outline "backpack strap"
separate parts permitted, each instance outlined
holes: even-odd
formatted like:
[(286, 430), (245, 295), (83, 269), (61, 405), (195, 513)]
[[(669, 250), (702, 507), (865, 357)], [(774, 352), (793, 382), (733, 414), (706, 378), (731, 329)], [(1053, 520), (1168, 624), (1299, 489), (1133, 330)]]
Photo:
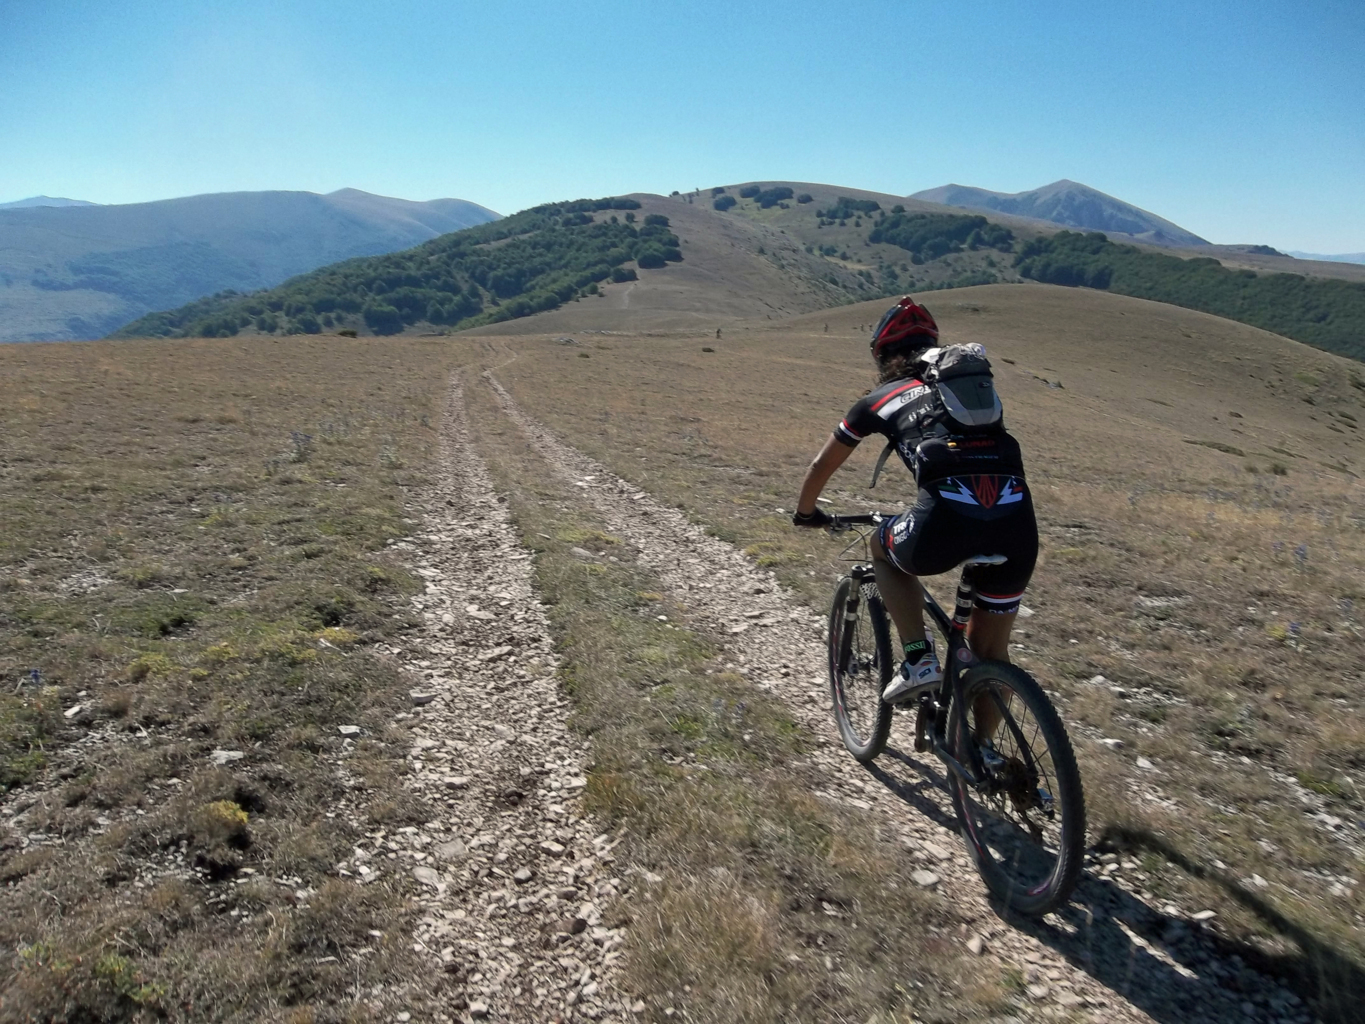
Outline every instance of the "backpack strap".
[(878, 479), (890, 455), (896, 450), (896, 446), (894, 442), (888, 442), (878, 457), (869, 486), (869, 489), (875, 488)]

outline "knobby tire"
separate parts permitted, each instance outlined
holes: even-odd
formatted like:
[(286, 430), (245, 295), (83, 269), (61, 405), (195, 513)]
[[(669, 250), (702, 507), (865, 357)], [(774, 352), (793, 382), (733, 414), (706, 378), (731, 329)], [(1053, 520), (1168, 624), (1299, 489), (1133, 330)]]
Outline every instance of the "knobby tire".
[[(1018, 666), (986, 660), (969, 669), (963, 678), (962, 703), (953, 707), (949, 723), (950, 751), (963, 764), (981, 770), (972, 735), (976, 699), (985, 694), (998, 709), (1010, 711), (995, 733), (995, 745), (1006, 766), (995, 774), (993, 793), (972, 786), (950, 772), (949, 785), (964, 840), (985, 884), (1007, 909), (1029, 916), (1042, 916), (1068, 900), (1081, 872), (1086, 825), (1082, 785), (1073, 750), (1059, 715), (1038, 683)], [(1053, 818), (1045, 815), (1046, 795), (1052, 798)]]
[[(869, 580), (857, 585), (852, 578), (846, 577), (838, 585), (830, 612), (828, 634), (828, 660), (833, 712), (844, 745), (856, 760), (863, 763), (872, 762), (884, 749), (890, 732), (892, 707), (881, 701), (880, 696), (890, 679), (894, 666), (888, 618), (875, 584)], [(860, 587), (855, 621), (847, 622), (848, 600), (855, 584)]]

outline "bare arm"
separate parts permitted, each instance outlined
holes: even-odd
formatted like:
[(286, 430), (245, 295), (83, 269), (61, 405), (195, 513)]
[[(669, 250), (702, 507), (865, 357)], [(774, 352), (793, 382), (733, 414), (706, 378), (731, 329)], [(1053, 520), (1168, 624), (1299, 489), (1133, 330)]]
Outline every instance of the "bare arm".
[(854, 449), (831, 435), (810, 465), (801, 488), (796, 511), (802, 514), (809, 514), (816, 509), (816, 500), (835, 471), (849, 456)]

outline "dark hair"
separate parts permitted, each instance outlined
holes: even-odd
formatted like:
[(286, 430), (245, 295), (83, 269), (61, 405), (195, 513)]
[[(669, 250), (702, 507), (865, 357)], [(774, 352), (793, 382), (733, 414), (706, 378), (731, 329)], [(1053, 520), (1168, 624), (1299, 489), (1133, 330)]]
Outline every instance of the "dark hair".
[(902, 349), (887, 356), (877, 361), (877, 384), (879, 385), (911, 375), (923, 354), (928, 349), (921, 347), (910, 349)]

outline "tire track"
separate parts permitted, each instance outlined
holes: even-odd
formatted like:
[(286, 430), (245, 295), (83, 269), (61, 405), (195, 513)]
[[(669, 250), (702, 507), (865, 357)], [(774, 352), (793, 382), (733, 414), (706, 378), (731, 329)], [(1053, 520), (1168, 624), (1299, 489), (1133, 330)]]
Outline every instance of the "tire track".
[(1273, 980), (1254, 974), (1235, 957), (1224, 958), (1200, 922), (1155, 909), (1108, 881), (1087, 874), (1070, 906), (1040, 922), (1002, 920), (991, 907), (956, 830), (956, 819), (935, 762), (918, 762), (891, 747), (872, 769), (863, 769), (844, 752), (831, 719), (825, 675), (824, 617), (807, 609), (768, 572), (757, 568), (741, 553), (565, 443), (523, 411), (489, 371), (482, 375), (505, 411), (564, 479), (585, 492), (610, 528), (633, 545), (639, 557), (729, 652), (733, 670), (786, 701), (794, 717), (815, 735), (820, 748), (811, 757), (816, 776), (829, 781), (820, 796), (876, 814), (928, 869), (915, 880), (935, 888), (973, 922), (977, 933), (964, 941), (963, 956), (981, 956), (1022, 977), (1021, 1011), (1033, 1018), (1072, 1014), (1076, 1019), (1135, 1022), (1293, 1022), (1307, 1024), (1314, 1019), (1298, 998)]
[(626, 1021), (634, 1002), (616, 990), (622, 932), (615, 924), (621, 883), (612, 870), (611, 842), (580, 809), (587, 746), (564, 726), (572, 704), (557, 685), (555, 655), (547, 618), (533, 588), (531, 562), (472, 442), (459, 375), (452, 379), (443, 419), (438, 474), (421, 512), (421, 529), (396, 544), (426, 582), (424, 594), (411, 600), (425, 625), (406, 647), (386, 649), (424, 682), (413, 694), (407, 787), (439, 812), (423, 826), (371, 833), (343, 868), (364, 882), (395, 872), (405, 873), (418, 885), (420, 918), (411, 940), (447, 978), (439, 1019), (531, 1021)]

